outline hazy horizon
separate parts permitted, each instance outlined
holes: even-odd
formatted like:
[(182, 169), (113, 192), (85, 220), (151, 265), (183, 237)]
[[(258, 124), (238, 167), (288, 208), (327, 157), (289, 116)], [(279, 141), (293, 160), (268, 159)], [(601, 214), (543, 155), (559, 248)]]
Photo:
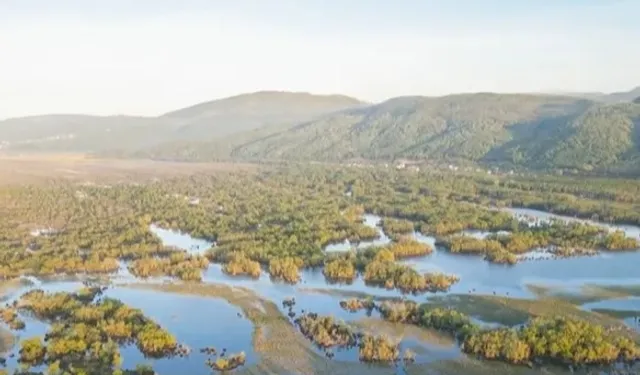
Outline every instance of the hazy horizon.
[(640, 85), (640, 51), (629, 44), (640, 37), (640, 27), (634, 16), (640, 13), (640, 1), (552, 1), (518, 2), (493, 0), (477, 1), (357, 0), (351, 2), (275, 0), (267, 4), (258, 0), (188, 0), (179, 2), (166, 0), (59, 1), (54, 4), (43, 0), (0, 1), (0, 83), (0, 119), (54, 113), (153, 116), (206, 101), (257, 91), (289, 91), (349, 95), (372, 103), (403, 95), (437, 96), (469, 92), (556, 92), (623, 92)]

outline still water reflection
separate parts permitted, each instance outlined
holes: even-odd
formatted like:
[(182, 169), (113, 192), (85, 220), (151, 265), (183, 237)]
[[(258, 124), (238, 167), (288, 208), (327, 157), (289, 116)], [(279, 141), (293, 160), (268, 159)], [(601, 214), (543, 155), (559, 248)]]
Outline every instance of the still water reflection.
[[(640, 260), (640, 252), (607, 253), (595, 256), (557, 259), (548, 259), (543, 256), (535, 260), (524, 261), (512, 266), (492, 264), (477, 256), (455, 255), (435, 246), (435, 238), (417, 232), (412, 235), (418, 241), (432, 245), (436, 250), (428, 256), (403, 261), (422, 271), (434, 271), (454, 274), (460, 277), (460, 282), (454, 285), (449, 293), (462, 294), (492, 294), (526, 298), (536, 298), (527, 286), (532, 285), (547, 286), (574, 291), (586, 285), (640, 285), (640, 274), (636, 271)], [(229, 352), (245, 351), (248, 365), (257, 362), (258, 358), (251, 345), (253, 327), (250, 321), (237, 315), (242, 311), (223, 300), (114, 287), (107, 290), (106, 294), (140, 309), (175, 335), (179, 341), (194, 349), (189, 358), (146, 360), (135, 347), (122, 348), (124, 367), (132, 367), (139, 363), (151, 363), (159, 373), (209, 374), (210, 370), (204, 365), (206, 358), (197, 349), (207, 346), (226, 347)], [(303, 270), (301, 283), (295, 286), (272, 282), (264, 271), (258, 280), (230, 277), (222, 273), (220, 265), (211, 264), (202, 277), (204, 281), (250, 288), (266, 299), (271, 300), (286, 314), (287, 310), (280, 304), (284, 298), (295, 296), (297, 314), (303, 309), (321, 314), (333, 315), (346, 321), (357, 321), (366, 317), (365, 312), (349, 313), (338, 307), (343, 294), (362, 293), (385, 297), (398, 297), (398, 292), (367, 286), (360, 277), (351, 284), (327, 284), (321, 270)], [(461, 354), (455, 344), (435, 347), (429, 343), (407, 335), (400, 346), (416, 350), (418, 362), (455, 358)], [(165, 245), (180, 248), (196, 254), (202, 254), (212, 247), (213, 243), (152, 225), (149, 229), (160, 238)], [(25, 287), (8, 297), (9, 302), (30, 288), (41, 287), (48, 291), (72, 291), (82, 286), (76, 282), (43, 282), (32, 278), (33, 286)], [(584, 309), (640, 310), (640, 300), (636, 299), (610, 300), (584, 305)], [(550, 219), (577, 220), (534, 210), (508, 209), (512, 214), (523, 220), (542, 222)], [(380, 217), (373, 215), (364, 215), (365, 224), (377, 228), (380, 236), (377, 240), (356, 244), (355, 249), (388, 244), (390, 240), (379, 227)], [(27, 329), (20, 333), (20, 339), (46, 333), (47, 325), (26, 317)], [(357, 361), (357, 349), (335, 352), (337, 360)], [(126, 270), (126, 264), (122, 264), (121, 270), (113, 278), (120, 283), (137, 280)], [(640, 228), (596, 223), (611, 229), (622, 229), (630, 236), (640, 236)], [(354, 247), (349, 242), (327, 246), (326, 251), (351, 251)], [(469, 231), (464, 234), (485, 238), (491, 232)], [(425, 300), (428, 295), (406, 297), (420, 302)], [(15, 357), (8, 360), (8, 368), (17, 368)], [(163, 282), (162, 277), (147, 282)], [(624, 319), (631, 326), (631, 317)]]

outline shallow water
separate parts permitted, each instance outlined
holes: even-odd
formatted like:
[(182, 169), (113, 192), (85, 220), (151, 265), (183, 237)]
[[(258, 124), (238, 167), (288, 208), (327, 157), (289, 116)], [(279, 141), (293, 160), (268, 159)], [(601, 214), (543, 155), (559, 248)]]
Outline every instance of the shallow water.
[[(135, 346), (129, 345), (121, 348), (124, 368), (134, 368), (138, 364), (149, 364), (162, 373), (171, 374), (187, 373), (197, 375), (211, 374), (211, 370), (205, 364), (207, 356), (199, 352), (200, 348), (212, 346), (220, 352), (222, 348), (226, 348), (229, 354), (244, 351), (246, 355), (246, 366), (256, 362), (258, 358), (251, 345), (253, 324), (243, 316), (238, 318), (238, 313), (243, 315), (241, 310), (221, 299), (174, 294), (118, 287), (111, 287), (105, 292), (104, 296), (118, 299), (135, 308), (139, 308), (149, 317), (173, 334), (181, 344), (185, 344), (192, 350), (188, 358), (147, 359)], [(48, 329), (49, 325), (21, 314), (26, 324), (26, 329), (18, 332), (20, 339), (44, 335)], [(33, 286), (49, 292), (72, 292), (82, 287), (81, 282), (48, 282)], [(16, 368), (19, 348), (15, 347), (13, 352), (16, 356), (7, 360), (7, 368)], [(15, 298), (33, 287), (28, 287), (15, 294)]]
[(639, 332), (640, 332), (640, 297), (628, 297), (626, 298), (621, 298), (611, 299), (593, 302), (582, 305), (582, 309), (591, 310), (597, 309), (626, 312), (637, 312), (631, 316), (625, 317), (623, 320), (629, 327)]
[(214, 244), (206, 240), (192, 237), (188, 234), (177, 231), (162, 228), (152, 224), (149, 228), (151, 232), (160, 238), (165, 246), (170, 247), (174, 247), (185, 250), (193, 254), (203, 254)]
[(353, 249), (362, 249), (373, 246), (384, 246), (391, 242), (391, 240), (384, 232), (379, 225), (381, 219), (378, 215), (365, 214), (363, 217), (363, 224), (377, 229), (379, 238), (369, 241), (362, 241), (357, 244), (353, 244), (346, 240), (343, 243), (331, 244), (324, 248), (324, 252), (341, 252)]
[(617, 225), (591, 220), (581, 219), (573, 217), (555, 214), (539, 210), (523, 208), (502, 208), (501, 210), (511, 213), (523, 221), (528, 221), (526, 218), (534, 218), (534, 221), (529, 221), (534, 225), (541, 223), (546, 223), (552, 220), (561, 220), (567, 222), (576, 222), (599, 226), (607, 229), (611, 231), (620, 230), (624, 231), (627, 236), (636, 238), (640, 238), (640, 227), (629, 225)]
[[(458, 275), (462, 280), (451, 288), (450, 294), (492, 294), (526, 298), (535, 298), (528, 285), (555, 287), (559, 290), (578, 291), (585, 285), (640, 285), (640, 274), (636, 271), (640, 260), (640, 252), (603, 253), (598, 256), (551, 259), (543, 252), (528, 254), (533, 260), (522, 261), (513, 266), (493, 264), (485, 261), (479, 256), (452, 254), (444, 249), (435, 246), (435, 238), (415, 232), (412, 237), (435, 248), (434, 252), (428, 256), (402, 261), (424, 272), (441, 272)], [(190, 358), (146, 360), (135, 347), (122, 348), (124, 367), (132, 367), (140, 363), (150, 363), (160, 373), (174, 373), (207, 374), (211, 373), (205, 364), (206, 357), (197, 350), (204, 346), (226, 347), (229, 353), (244, 351), (247, 356), (247, 366), (259, 360), (252, 346), (252, 325), (249, 320), (236, 316), (240, 310), (221, 299), (190, 296), (152, 291), (134, 290), (121, 287), (114, 287), (107, 290), (106, 294), (140, 309), (175, 335), (179, 341), (193, 348)], [(353, 292), (385, 297), (399, 297), (399, 291), (367, 286), (360, 277), (351, 284), (327, 284), (321, 270), (302, 270), (302, 281), (296, 285), (272, 282), (264, 271), (258, 280), (224, 275), (219, 264), (211, 264), (203, 274), (203, 281), (250, 288), (263, 297), (274, 302), (285, 315), (290, 311), (280, 304), (284, 298), (295, 296), (296, 304), (292, 311), (299, 315), (302, 310), (331, 315), (348, 322), (354, 322), (367, 316), (364, 311), (352, 313), (343, 310), (338, 306), (345, 293)], [(401, 343), (402, 348), (410, 347), (416, 351), (417, 363), (456, 358), (461, 355), (457, 346), (439, 347), (418, 340), (414, 337), (406, 337)], [(152, 226), (150, 230), (160, 238), (165, 245), (183, 249), (195, 254), (202, 254), (214, 245), (210, 242), (193, 238), (187, 234)], [(582, 306), (586, 309), (598, 308), (640, 311), (640, 298), (603, 301)], [(48, 291), (72, 291), (82, 286), (77, 282), (42, 282), (32, 278), (34, 286), (22, 288), (21, 293), (33, 287), (41, 287)], [(374, 241), (360, 242), (357, 249), (388, 244), (390, 240), (379, 227), (380, 217), (365, 214), (364, 223), (378, 229), (380, 237)], [(506, 209), (520, 218), (534, 217), (541, 222), (549, 219), (578, 220), (533, 210)], [(48, 325), (26, 318), (27, 329), (20, 334), (20, 338), (44, 334)], [(335, 351), (335, 360), (358, 361), (357, 349)], [(622, 229), (630, 236), (640, 236), (640, 228), (596, 223), (611, 229)], [(123, 264), (115, 279), (121, 282), (136, 281)], [(325, 251), (347, 251), (353, 247), (348, 243), (329, 245)], [(404, 296), (421, 303), (434, 294)], [(468, 231), (463, 234), (482, 238), (492, 232)], [(9, 368), (16, 368), (16, 357), (8, 361)], [(16, 292), (6, 298), (10, 301), (21, 294)], [(155, 278), (146, 282), (162, 282), (166, 278)], [(624, 321), (631, 326), (631, 318)]]
[[(603, 253), (593, 256), (552, 259), (547, 253), (539, 252), (525, 255), (536, 260), (523, 261), (513, 266), (489, 263), (478, 256), (453, 254), (440, 247), (435, 247), (435, 238), (415, 232), (413, 236), (418, 241), (429, 244), (435, 248), (434, 252), (427, 256), (405, 260), (403, 263), (411, 265), (424, 272), (442, 272), (457, 275), (462, 279), (450, 289), (450, 293), (492, 294), (525, 298), (536, 298), (527, 286), (532, 285), (556, 287), (562, 289), (572, 289), (587, 285), (640, 285), (640, 276), (635, 265), (640, 264), (640, 252)], [(305, 270), (301, 272), (302, 282), (296, 286), (272, 282), (264, 272), (258, 280), (233, 278), (223, 274), (219, 265), (213, 265), (205, 272), (204, 279), (210, 282), (219, 282), (248, 287), (279, 304), (282, 298), (300, 293), (299, 289), (330, 289), (340, 291), (365, 293), (383, 297), (397, 297), (399, 292), (382, 288), (367, 286), (360, 277), (348, 285), (343, 284), (327, 285), (321, 270)], [(377, 228), (381, 237), (375, 241), (361, 242), (358, 248), (389, 243), (390, 239), (384, 234), (378, 224), (381, 218), (374, 215), (365, 215), (365, 224)], [(545, 221), (551, 217), (569, 220), (575, 219), (533, 210), (519, 209), (507, 209), (515, 215), (528, 215)], [(615, 226), (607, 224), (595, 223), (613, 229), (622, 229), (630, 236), (640, 232), (640, 228), (627, 226)], [(309, 301), (314, 305), (309, 307), (315, 311), (326, 310), (325, 301), (316, 303)], [(490, 232), (469, 231), (468, 235), (487, 236)], [(406, 297), (422, 302), (427, 295)], [(183, 242), (176, 246), (187, 248), (191, 247), (191, 242)], [(184, 241), (189, 240), (189, 235), (183, 235), (179, 238)], [(341, 251), (334, 244), (331, 251)]]

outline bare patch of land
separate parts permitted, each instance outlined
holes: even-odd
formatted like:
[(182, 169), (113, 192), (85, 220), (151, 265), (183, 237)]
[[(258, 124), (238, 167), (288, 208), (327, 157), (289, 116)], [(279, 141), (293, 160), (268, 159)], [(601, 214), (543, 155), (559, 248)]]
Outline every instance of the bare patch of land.
[(255, 171), (258, 167), (252, 164), (240, 163), (188, 163), (165, 161), (96, 158), (83, 154), (4, 154), (0, 153), (0, 184), (36, 183), (56, 179), (61, 179), (79, 182), (115, 182), (142, 181), (159, 178), (197, 174), (209, 174), (219, 172), (244, 171), (246, 172)]

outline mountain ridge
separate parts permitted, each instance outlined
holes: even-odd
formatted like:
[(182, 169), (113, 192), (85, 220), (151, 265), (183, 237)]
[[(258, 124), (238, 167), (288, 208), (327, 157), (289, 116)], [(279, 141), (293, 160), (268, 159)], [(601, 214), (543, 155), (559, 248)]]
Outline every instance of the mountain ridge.
[[(570, 95), (478, 93), (454, 94), (443, 96), (404, 96), (391, 98), (380, 103), (366, 103), (354, 98), (338, 95), (315, 95), (307, 93), (260, 91), (201, 103), (156, 117), (107, 116), (97, 117), (54, 115), (59, 130), (75, 131), (74, 137), (61, 138), (47, 129), (46, 117), (0, 121), (0, 148), (22, 150), (80, 151), (103, 155), (190, 161), (233, 160), (253, 161), (276, 160), (340, 162), (353, 159), (386, 160), (401, 158), (424, 160), (464, 160), (476, 163), (503, 164), (526, 168), (594, 170), (634, 167), (640, 159), (640, 105), (632, 102), (611, 103)], [(42, 136), (17, 143), (15, 138), (23, 133)], [(29, 124), (27, 132), (17, 126), (6, 126), (12, 123)]]
[(274, 91), (261, 91), (208, 101), (153, 117), (120, 115), (102, 116), (67, 114), (55, 114), (28, 116), (0, 121), (0, 149), (31, 151), (44, 150), (57, 151), (65, 149), (82, 152), (105, 152), (111, 149), (131, 150), (171, 141), (193, 141), (216, 138), (275, 124), (290, 125), (365, 103), (354, 98), (337, 95), (316, 95), (309, 93)]

